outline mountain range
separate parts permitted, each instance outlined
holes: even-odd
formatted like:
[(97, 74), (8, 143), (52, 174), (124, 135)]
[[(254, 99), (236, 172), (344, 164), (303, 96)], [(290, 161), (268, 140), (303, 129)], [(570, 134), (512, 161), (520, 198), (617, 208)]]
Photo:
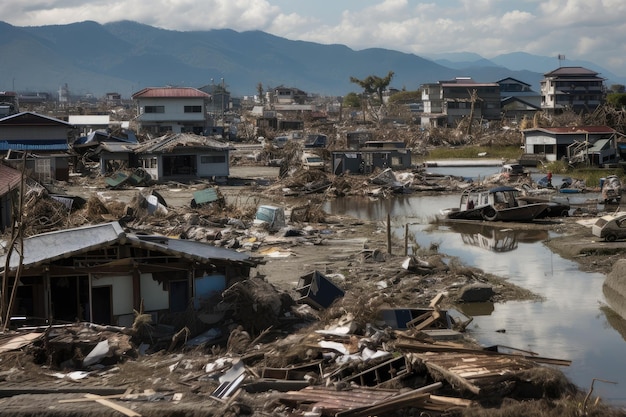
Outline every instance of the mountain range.
[(422, 84), (468, 76), (479, 82), (494, 82), (509, 76), (528, 83), (537, 91), (543, 74), (562, 66), (582, 66), (597, 71), (610, 84), (626, 84), (626, 78), (615, 75), (593, 63), (581, 61), (559, 61), (555, 58), (519, 53), (513, 53), (486, 59), (474, 53), (444, 54), (422, 57), (389, 49), (375, 48), (356, 51), (339, 44), (328, 45), (290, 40), (259, 31), (238, 32), (227, 29), (185, 32), (162, 29), (130, 21), (101, 24), (91, 21), (62, 25), (19, 27), (0, 21), (0, 90), (56, 93), (61, 85), (67, 84), (71, 94), (79, 96), (89, 94), (100, 97), (109, 92), (117, 92), (126, 98), (143, 88), (169, 85), (196, 87), (223, 83), (234, 96), (256, 95), (258, 83), (265, 89), (278, 86), (296, 87), (309, 93), (324, 95), (343, 95), (361, 88), (350, 81), (350, 77), (364, 78), (370, 75), (385, 76), (390, 70), (395, 73), (390, 87), (415, 91)]

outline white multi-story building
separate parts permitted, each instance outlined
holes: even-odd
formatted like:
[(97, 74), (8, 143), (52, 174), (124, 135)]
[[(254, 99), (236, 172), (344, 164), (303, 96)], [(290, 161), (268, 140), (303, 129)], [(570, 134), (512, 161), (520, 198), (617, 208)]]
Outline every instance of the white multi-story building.
[(192, 133), (202, 135), (207, 128), (207, 105), (210, 99), (210, 95), (198, 89), (189, 87), (162, 87), (158, 88), (145, 88), (132, 95), (137, 107), (137, 115), (138, 130), (155, 134), (176, 133)]
[(592, 112), (603, 103), (605, 94), (604, 79), (598, 76), (597, 72), (581, 67), (561, 67), (545, 74), (544, 78), (541, 82), (541, 109), (555, 113), (559, 113), (567, 109), (577, 112)]

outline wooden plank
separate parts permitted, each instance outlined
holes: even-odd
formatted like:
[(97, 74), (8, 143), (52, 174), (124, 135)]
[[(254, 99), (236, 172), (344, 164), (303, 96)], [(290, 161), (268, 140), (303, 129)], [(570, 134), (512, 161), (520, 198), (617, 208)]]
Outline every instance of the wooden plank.
[(473, 384), (469, 381), (467, 379), (463, 378), (452, 372), (450, 372), (445, 368), (438, 365), (434, 363), (427, 361), (425, 364), (428, 368), (435, 372), (439, 373), (453, 385), (456, 385), (461, 387), (468, 391), (473, 393), (477, 395), (481, 395), (481, 388)]
[(124, 414), (129, 417), (141, 417), (141, 414), (137, 413), (130, 409), (103, 398), (97, 395), (91, 394), (85, 394), (86, 398), (94, 399), (98, 403), (106, 406)]
[(531, 355), (516, 354), (479, 349), (467, 348), (458, 345), (448, 344), (440, 342), (436, 344), (432, 344), (415, 341), (404, 341), (396, 344), (396, 348), (408, 350), (416, 352), (433, 353), (443, 352), (460, 353), (474, 353), (478, 355), (507, 357), (512, 358), (519, 358), (531, 361), (536, 363), (540, 363), (564, 366), (571, 366), (571, 360), (550, 358)]
[(431, 317), (414, 326), (413, 329), (417, 331), (421, 330), (429, 326), (434, 322), (440, 317), (440, 313), (438, 311), (434, 311), (431, 313)]
[(335, 417), (365, 417), (398, 409), (402, 407), (424, 402), (430, 397), (430, 392), (434, 391), (444, 386), (440, 381), (432, 384), (416, 389), (407, 393), (397, 395), (377, 402), (371, 405), (352, 409), (340, 412), (335, 415)]
[(436, 306), (440, 303), (444, 296), (444, 293), (438, 293), (431, 301), (429, 305), (430, 308), (436, 308)]
[(280, 402), (297, 408), (301, 404), (306, 404), (319, 407), (337, 412), (353, 408), (367, 406), (393, 396), (398, 390), (389, 390), (374, 388), (353, 388), (346, 390), (338, 390), (333, 387), (311, 386), (298, 391), (291, 391), (286, 393), (280, 394), (278, 398)]
[(28, 334), (23, 334), (12, 338), (7, 341), (0, 346), (0, 353), (6, 352), (19, 349), (29, 344), (33, 341), (41, 337), (42, 333), (26, 333)]
[(428, 312), (422, 314), (415, 318), (414, 318), (406, 323), (406, 328), (410, 328), (414, 327), (417, 323), (421, 322), (426, 319), (430, 317), (432, 317), (432, 311), (428, 311)]
[(471, 406), (473, 402), (470, 400), (453, 397), (442, 396), (432, 395), (431, 393), (430, 397), (430, 401), (447, 404), (451, 404), (459, 406), (467, 407)]
[(93, 402), (97, 400), (98, 399), (118, 399), (123, 397), (127, 394), (126, 393), (122, 394), (101, 396), (98, 395), (97, 398), (90, 398), (92, 397), (82, 398), (68, 399), (58, 400), (59, 403), (65, 403), (86, 402)]

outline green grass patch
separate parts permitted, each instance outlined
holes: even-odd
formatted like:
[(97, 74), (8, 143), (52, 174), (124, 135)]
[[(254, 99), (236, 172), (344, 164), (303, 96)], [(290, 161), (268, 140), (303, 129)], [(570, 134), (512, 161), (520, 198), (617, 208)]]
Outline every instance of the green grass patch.
[[(502, 159), (505, 161), (517, 161), (522, 157), (523, 151), (517, 146), (467, 146), (463, 147), (440, 147), (429, 150), (428, 154), (423, 156), (416, 162), (423, 162), (427, 160), (466, 159), (479, 159), (483, 158), (496, 159)], [(610, 175), (617, 175), (620, 179), (622, 184), (626, 184), (626, 174), (622, 168), (612, 168), (582, 167), (573, 168), (563, 161), (554, 161), (537, 168), (546, 173), (550, 170), (553, 174), (567, 176), (577, 179), (583, 180), (588, 187), (599, 187), (601, 177), (605, 178)]]
[(562, 161), (556, 161), (548, 164), (541, 170), (545, 172), (550, 171), (555, 174), (572, 177), (573, 178), (583, 180), (588, 187), (599, 187), (601, 178), (605, 178), (611, 175), (616, 175), (619, 177), (622, 184), (626, 184), (626, 174), (622, 168), (609, 168), (587, 167), (580, 167), (572, 168)]

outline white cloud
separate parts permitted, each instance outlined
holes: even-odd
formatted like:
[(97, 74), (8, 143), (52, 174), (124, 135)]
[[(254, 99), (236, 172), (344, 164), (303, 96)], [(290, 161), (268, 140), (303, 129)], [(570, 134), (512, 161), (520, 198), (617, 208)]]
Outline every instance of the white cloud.
[(626, 14), (626, 3), (622, 0), (522, 0), (513, 2), (500, 0), (443, 0), (433, 1), (385, 0), (317, 0), (314, 5), (282, 0), (208, 0), (200, 2), (192, 0), (136, 0), (131, 4), (121, 0), (34, 0), (27, 2), (1, 2), (0, 19), (17, 26), (64, 24), (87, 20), (103, 23), (121, 20), (132, 20), (163, 28), (183, 31), (228, 28), (239, 31), (261, 30), (290, 39), (332, 44), (344, 44), (354, 49), (381, 47), (422, 55), (445, 52), (475, 52), (488, 58), (503, 53), (519, 51), (549, 56), (559, 52), (573, 59), (593, 61), (618, 73), (624, 73), (622, 56), (626, 52), (622, 42), (626, 34), (623, 18)]

